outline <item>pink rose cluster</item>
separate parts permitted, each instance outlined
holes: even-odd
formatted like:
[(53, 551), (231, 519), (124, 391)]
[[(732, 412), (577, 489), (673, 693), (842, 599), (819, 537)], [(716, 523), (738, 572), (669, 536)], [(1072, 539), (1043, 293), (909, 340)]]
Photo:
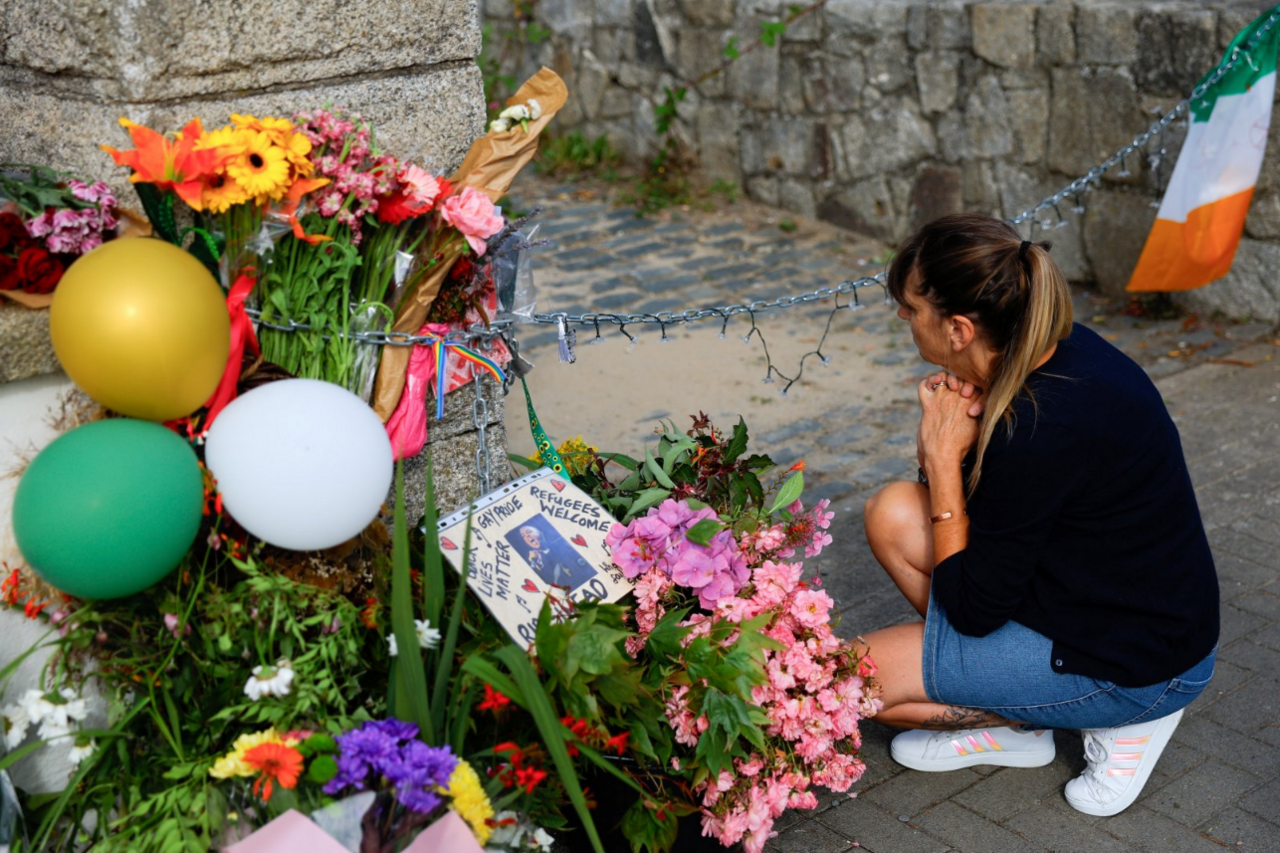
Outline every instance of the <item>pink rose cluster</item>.
[(66, 208), (47, 208), (42, 215), (27, 221), (27, 231), (33, 238), (42, 239), (48, 251), (57, 254), (81, 255), (101, 245), (106, 231), (114, 230), (119, 223), (118, 202), (107, 185), (100, 181), (89, 184), (75, 179), (67, 181), (67, 188), (74, 199), (86, 205), (78, 209)]
[(626, 577), (633, 579), (655, 569), (676, 585), (694, 590), (703, 609), (711, 610), (722, 599), (736, 595), (750, 579), (747, 558), (729, 529), (721, 530), (711, 538), (708, 545), (701, 545), (688, 540), (686, 533), (703, 519), (717, 520), (717, 514), (712, 508), (691, 509), (686, 501), (669, 499), (628, 525), (615, 524), (605, 537), (614, 561)]
[[(773, 823), (787, 808), (813, 808), (818, 804), (813, 785), (846, 792), (861, 776), (865, 766), (856, 756), (861, 743), (858, 721), (874, 715), (881, 706), (874, 683), (875, 665), (833, 634), (831, 620), (832, 598), (801, 580), (802, 565), (768, 560), (751, 572), (750, 583), (734, 595), (719, 598), (710, 613), (694, 614), (683, 624), (693, 627), (686, 640), (711, 634), (714, 626), (769, 616), (763, 633), (781, 647), (764, 651), (767, 680), (752, 689), (752, 701), (768, 716), (766, 747), (734, 762), (734, 773), (722, 771), (717, 778), (699, 783), (694, 792), (701, 797), (703, 834), (718, 839), (725, 847), (741, 842), (748, 853), (759, 853), (771, 836)], [(666, 715), (677, 743), (693, 749), (709, 725), (707, 717), (692, 706), (697, 686), (677, 685), (666, 700)], [(664, 599), (675, 583), (656, 562), (637, 579), (637, 623), (641, 642), (663, 613)], [(737, 641), (733, 633), (725, 644)]]

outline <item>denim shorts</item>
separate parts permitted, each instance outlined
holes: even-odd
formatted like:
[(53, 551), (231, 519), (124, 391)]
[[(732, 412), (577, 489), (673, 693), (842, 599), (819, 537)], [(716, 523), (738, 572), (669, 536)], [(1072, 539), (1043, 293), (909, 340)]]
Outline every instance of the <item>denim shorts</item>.
[(1052, 671), (1052, 640), (1012, 620), (984, 637), (967, 636), (957, 631), (947, 619), (945, 609), (931, 598), (926, 619), (922, 664), (925, 690), (932, 702), (991, 711), (1010, 720), (1042, 728), (1087, 729), (1120, 726), (1168, 716), (1185, 707), (1203, 691), (1213, 676), (1216, 647), (1201, 661), (1176, 678), (1141, 688), (1123, 687), (1109, 681)]

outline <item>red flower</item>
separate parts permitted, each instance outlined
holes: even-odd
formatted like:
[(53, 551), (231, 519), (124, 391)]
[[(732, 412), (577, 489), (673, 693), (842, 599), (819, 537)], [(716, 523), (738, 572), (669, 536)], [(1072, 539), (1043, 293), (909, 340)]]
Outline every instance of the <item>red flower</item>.
[(366, 599), (366, 606), (361, 610), (360, 617), (362, 624), (369, 629), (375, 629), (378, 627), (377, 618), (379, 603), (376, 597), (370, 597)]
[(30, 619), (36, 619), (44, 609), (48, 607), (51, 602), (39, 602), (33, 597), (29, 597), (24, 606), (24, 615)]
[(526, 793), (532, 794), (537, 785), (541, 783), (547, 776), (547, 773), (543, 770), (531, 767), (526, 767), (515, 770), (515, 783), (517, 787), (524, 788)]
[(396, 225), (408, 219), (421, 215), (430, 211), (432, 207), (414, 201), (402, 190), (389, 195), (379, 198), (376, 216), (379, 222)]
[(476, 708), (481, 711), (493, 711), (496, 717), (508, 708), (507, 707), (511, 702), (510, 698), (500, 692), (493, 689), (492, 686), (486, 683), (484, 687), (485, 698)]
[(23, 593), (21, 589), (22, 578), (19, 569), (13, 569), (5, 580), (0, 585), (0, 599), (6, 604), (10, 606), (16, 606)]
[(0, 251), (12, 248), (18, 251), (33, 245), (34, 241), (30, 236), (21, 217), (12, 212), (0, 213)]
[(464, 256), (457, 259), (454, 264), (449, 273), (451, 279), (463, 281), (469, 280), (472, 276), (474, 271), (474, 265), (470, 259)]
[(22, 250), (17, 262), (17, 272), (24, 291), (33, 294), (48, 294), (55, 288), (64, 271), (63, 265), (43, 248), (32, 247)]
[(802, 459), (791, 466), (788, 470), (789, 472), (794, 471), (805, 471), (805, 463), (803, 459)]
[(0, 291), (6, 291), (15, 290), (19, 288), (21, 282), (18, 270), (16, 259), (7, 255), (0, 254)]
[(618, 756), (622, 756), (627, 748), (629, 736), (629, 732), (625, 732), (610, 738), (604, 743), (604, 749), (611, 749), (615, 750)]

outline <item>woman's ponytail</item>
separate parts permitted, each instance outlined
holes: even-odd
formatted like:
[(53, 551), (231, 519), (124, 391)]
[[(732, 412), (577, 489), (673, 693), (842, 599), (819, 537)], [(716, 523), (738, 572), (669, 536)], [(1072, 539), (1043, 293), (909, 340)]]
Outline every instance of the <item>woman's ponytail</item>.
[(987, 393), (986, 405), (980, 429), (975, 463), (969, 475), (968, 491), (971, 495), (981, 475), (983, 458), (998, 423), (1013, 420), (1013, 401), (1026, 389), (1026, 380), (1049, 349), (1070, 333), (1073, 317), (1072, 301), (1067, 281), (1048, 253), (1049, 245), (1033, 243), (1025, 253), (1026, 261), (1020, 262), (1019, 289), (1025, 289), (1025, 310), (1012, 328), (1012, 336), (994, 364)]

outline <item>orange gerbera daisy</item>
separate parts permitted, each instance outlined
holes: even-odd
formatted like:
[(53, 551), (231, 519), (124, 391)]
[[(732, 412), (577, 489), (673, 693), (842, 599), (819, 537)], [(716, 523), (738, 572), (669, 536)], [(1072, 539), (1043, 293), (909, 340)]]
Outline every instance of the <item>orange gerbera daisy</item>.
[(297, 749), (278, 743), (268, 742), (259, 745), (245, 752), (243, 759), (246, 764), (260, 772), (260, 776), (255, 782), (253, 788), (255, 795), (259, 795), (265, 802), (270, 799), (273, 789), (273, 783), (278, 782), (283, 789), (294, 789), (303, 768), (303, 757)]

